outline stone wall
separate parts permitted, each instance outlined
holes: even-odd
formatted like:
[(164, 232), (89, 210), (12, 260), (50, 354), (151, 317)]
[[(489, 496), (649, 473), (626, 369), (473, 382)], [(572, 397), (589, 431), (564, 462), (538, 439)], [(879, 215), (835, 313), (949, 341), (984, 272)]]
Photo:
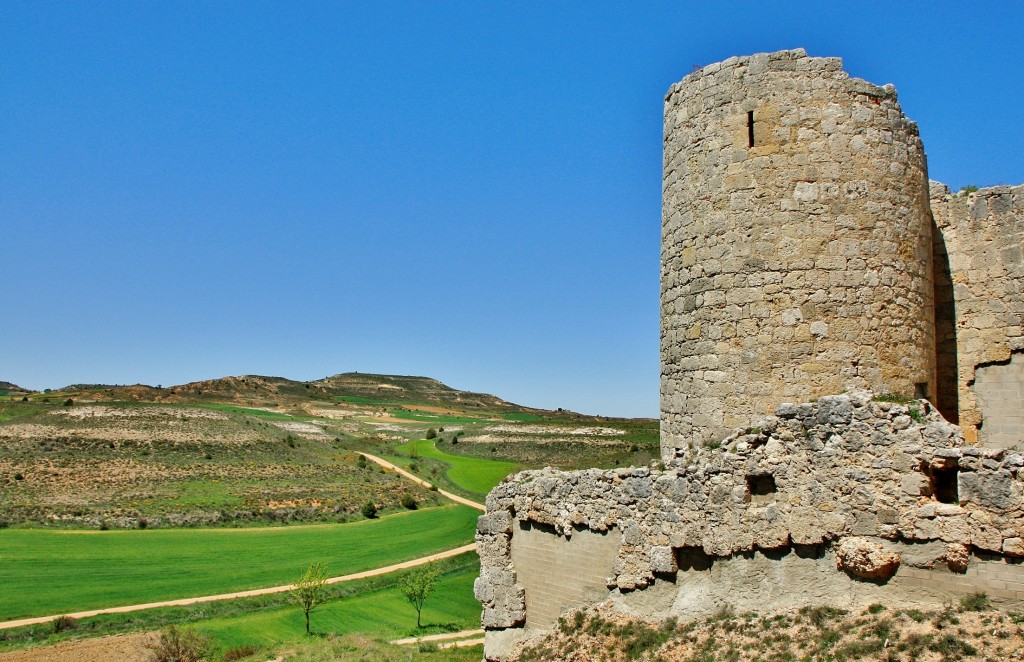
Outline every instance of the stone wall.
[[(618, 532), (619, 547), (607, 566), (606, 595), (627, 612), (684, 615), (724, 601), (739, 605), (748, 593), (776, 591), (792, 602), (805, 603), (829, 599), (877, 601), (883, 595), (907, 602), (930, 602), (962, 585), (1019, 603), (1018, 584), (1024, 582), (1019, 560), (1024, 559), (1024, 457), (1018, 453), (967, 446), (959, 429), (945, 421), (925, 400), (904, 404), (876, 401), (861, 391), (798, 405), (784, 404), (757, 426), (742, 429), (727, 437), (719, 448), (677, 453), (663, 470), (649, 468), (560, 472), (549, 469), (513, 475), (490, 493), (477, 535), (482, 565), (476, 593), (483, 605), (483, 625), (488, 631), (488, 657), (500, 660), (514, 641), (530, 634), (523, 578), (537, 570), (517, 563), (511, 551), (523, 526), (545, 528), (550, 538), (579, 536), (581, 532)], [(701, 580), (699, 574), (717, 568), (741, 578), (731, 583)], [(770, 560), (789, 560), (794, 579), (788, 581), (785, 566), (749, 566), (759, 555)], [(531, 566), (552, 562), (549, 557), (527, 561)]]
[(1024, 351), (1024, 192), (1024, 186), (986, 188), (970, 194), (951, 194), (947, 186), (931, 181), (931, 206), (943, 249), (948, 256), (949, 292), (943, 294), (937, 289), (937, 297), (952, 301), (952, 309), (945, 312), (939, 307), (936, 321), (953, 318), (955, 357), (950, 361), (950, 342), (940, 343), (940, 366), (945, 365), (945, 383), (952, 384), (952, 371), (956, 376), (955, 412), (946, 412), (948, 417), (958, 419), (969, 442), (1006, 447), (1024, 443), (1023, 396), (1024, 383), (1019, 366), (1024, 360), (1019, 353)]
[(589, 605), (601, 599), (606, 591), (607, 576), (621, 545), (621, 538), (617, 530), (598, 532), (583, 529), (568, 537), (557, 534), (548, 527), (520, 520), (519, 527), (512, 539), (510, 559), (517, 570), (517, 580), (524, 590), (526, 610), (526, 627), (548, 628), (555, 624), (563, 609)]
[(903, 116), (892, 86), (879, 87), (847, 76), (838, 58), (810, 58), (800, 50), (729, 59), (696, 72), (671, 87), (665, 101), (662, 261), (662, 445), (666, 458), (677, 448), (725, 436), (729, 430), (771, 412), (780, 401), (801, 401), (858, 387), (910, 396), (932, 396), (935, 382), (931, 221), (925, 158), (916, 125)]

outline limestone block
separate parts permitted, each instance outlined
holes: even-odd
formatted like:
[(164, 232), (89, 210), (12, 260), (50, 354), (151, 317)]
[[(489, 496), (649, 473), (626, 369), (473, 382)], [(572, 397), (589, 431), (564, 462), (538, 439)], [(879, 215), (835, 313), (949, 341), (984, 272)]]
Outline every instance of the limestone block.
[(887, 549), (878, 543), (863, 537), (849, 537), (841, 540), (835, 547), (837, 568), (862, 579), (887, 579), (895, 573), (900, 563), (900, 555)]

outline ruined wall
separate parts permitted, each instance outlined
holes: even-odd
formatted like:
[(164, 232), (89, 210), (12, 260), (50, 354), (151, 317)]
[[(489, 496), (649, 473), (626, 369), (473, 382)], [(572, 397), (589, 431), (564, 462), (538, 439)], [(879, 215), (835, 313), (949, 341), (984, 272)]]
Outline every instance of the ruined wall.
[(617, 530), (595, 532), (584, 529), (569, 537), (558, 535), (548, 527), (521, 520), (511, 542), (510, 557), (517, 572), (518, 583), (525, 589), (526, 627), (547, 628), (553, 626), (564, 609), (579, 606), (586, 606), (600, 600), (606, 591), (607, 574), (621, 546), (621, 537)]
[(894, 90), (848, 77), (837, 58), (810, 58), (800, 50), (730, 59), (695, 72), (671, 87), (665, 101), (662, 261), (662, 444), (665, 457), (693, 442), (703, 442), (771, 412), (782, 401), (803, 401), (857, 386), (909, 396), (932, 395), (935, 382), (931, 228), (925, 158), (916, 125), (903, 116)]
[[(947, 407), (956, 406), (947, 416), (958, 419), (969, 442), (1004, 447), (1024, 443), (1024, 269), (1024, 186), (987, 188), (965, 195), (951, 194), (947, 186), (931, 181), (931, 205), (938, 233), (936, 243), (936, 299), (944, 299), (949, 303), (937, 307), (937, 320), (940, 329), (939, 364), (945, 389), (956, 387), (956, 396)], [(948, 291), (942, 289), (942, 251), (948, 256)]]
[(476, 592), (482, 603), (488, 658), (501, 660), (516, 640), (529, 635), (527, 609), (535, 582), (522, 580), (533, 571), (517, 563), (511, 552), (523, 523), (547, 536), (574, 538), (585, 532), (617, 532), (621, 542), (613, 559), (605, 561), (607, 597), (627, 613), (664, 616), (700, 612), (722, 603), (741, 604), (752, 595), (775, 596), (775, 604), (819, 604), (823, 601), (928, 603), (966, 587), (1024, 605), (1024, 515), (1024, 455), (965, 445), (960, 429), (946, 422), (925, 400), (903, 405), (876, 401), (863, 391), (800, 405), (784, 404), (758, 428), (745, 428), (727, 437), (722, 446), (678, 457), (664, 470), (642, 468), (561, 472), (548, 469), (517, 474), (491, 491), (477, 534), (482, 566)]

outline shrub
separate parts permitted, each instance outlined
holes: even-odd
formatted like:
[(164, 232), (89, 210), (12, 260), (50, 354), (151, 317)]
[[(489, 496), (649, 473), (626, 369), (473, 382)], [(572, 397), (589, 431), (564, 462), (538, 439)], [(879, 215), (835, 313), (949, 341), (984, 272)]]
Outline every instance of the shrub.
[(987, 611), (990, 607), (990, 601), (987, 595), (983, 592), (979, 592), (964, 596), (960, 600), (960, 604), (963, 611)]
[(137, 527), (140, 529), (146, 529), (148, 525), (148, 523), (147, 519), (143, 517), (139, 517), (137, 521)]
[(260, 651), (259, 645), (251, 644), (244, 644), (226, 650), (221, 658), (222, 662), (233, 662), (254, 655)]
[(406, 493), (400, 496), (400, 504), (405, 508), (412, 510), (417, 508), (417, 502), (415, 498), (411, 495)]
[(211, 649), (211, 643), (209, 637), (192, 630), (184, 630), (172, 625), (166, 631), (162, 632), (158, 641), (147, 646), (152, 651), (151, 658), (152, 662), (200, 662), (207, 657)]
[(66, 615), (61, 615), (52, 621), (52, 629), (54, 633), (59, 633), (73, 629), (78, 625), (76, 619)]
[(437, 644), (433, 642), (420, 642), (418, 646), (418, 652), (423, 653), (433, 653), (438, 652), (439, 649)]
[(361, 514), (368, 519), (376, 518), (377, 512), (377, 507), (372, 501), (368, 501), (364, 503), (360, 510)]
[(365, 469), (367, 466), (367, 460), (365, 456), (359, 454), (357, 461), (357, 466), (362, 469)]
[(429, 428), (426, 433), (425, 435), (425, 439), (433, 439), (437, 437), (437, 430), (433, 428)]
[(65, 407), (69, 407), (74, 405), (74, 402), (72, 398), (69, 398), (65, 400), (63, 404)]
[(17, 482), (18, 481), (24, 480), (24, 476), (21, 472), (17, 472), (14, 474), (14, 478)]

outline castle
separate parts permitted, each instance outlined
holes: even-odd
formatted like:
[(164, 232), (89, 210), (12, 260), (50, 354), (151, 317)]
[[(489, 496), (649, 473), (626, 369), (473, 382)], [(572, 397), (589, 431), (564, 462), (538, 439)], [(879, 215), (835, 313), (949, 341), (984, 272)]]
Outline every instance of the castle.
[(755, 609), (823, 603), (935, 603), (957, 594), (984, 591), (995, 600), (1024, 603), (1024, 400), (1024, 185), (955, 193), (930, 180), (917, 126), (902, 114), (895, 90), (848, 77), (837, 58), (814, 58), (795, 50), (729, 59), (694, 72), (670, 88), (665, 100), (661, 323), (661, 466), (610, 471), (533, 471), (515, 475), (491, 492), (476, 535), (482, 566), (475, 592), (483, 607), (487, 659), (506, 659), (520, 642), (552, 625), (564, 610), (606, 602), (623, 613), (649, 618), (704, 613), (724, 605)]

